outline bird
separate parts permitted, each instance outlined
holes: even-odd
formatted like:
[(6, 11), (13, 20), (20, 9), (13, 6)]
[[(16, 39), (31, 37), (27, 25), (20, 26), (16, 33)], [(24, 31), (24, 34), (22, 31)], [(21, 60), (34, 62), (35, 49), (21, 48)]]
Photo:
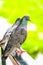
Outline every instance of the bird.
[[(21, 20), (20, 20), (21, 24), (15, 29), (15, 31), (13, 30), (8, 41), (5, 50), (4, 49), (3, 55), (6, 59), (12, 51), (13, 49), (16, 51), (17, 48), (19, 48), (20, 49), (20, 46), (23, 44), (24, 41), (25, 41), (27, 35), (27, 21), (30, 20), (30, 17), (29, 16), (23, 16), (21, 19)], [(14, 49), (15, 48), (15, 49)]]
[(17, 18), (17, 20), (15, 22), (5, 33), (2, 40), (0, 41), (0, 45), (3, 49), (4, 50), (7, 43), (13, 30), (15, 31), (15, 30), (20, 24), (20, 18)]

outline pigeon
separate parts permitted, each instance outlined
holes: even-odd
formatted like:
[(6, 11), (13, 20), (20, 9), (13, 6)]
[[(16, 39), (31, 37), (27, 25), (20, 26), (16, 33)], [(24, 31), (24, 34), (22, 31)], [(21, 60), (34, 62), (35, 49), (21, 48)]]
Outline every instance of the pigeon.
[[(12, 51), (13, 49), (16, 51), (17, 48), (19, 48), (20, 49), (20, 47), (25, 40), (27, 35), (27, 21), (30, 20), (30, 17), (29, 16), (24, 16), (24, 17), (22, 17), (22, 19), (20, 20), (21, 24), (18, 26), (15, 31), (13, 30), (8, 41), (5, 50), (4, 49), (3, 55), (6, 59)], [(14, 49), (15, 48), (15, 49)]]
[(5, 33), (2, 40), (0, 41), (0, 45), (3, 49), (4, 50), (7, 43), (13, 30), (15, 31), (15, 30), (20, 24), (20, 18), (17, 18), (17, 20), (15, 22)]

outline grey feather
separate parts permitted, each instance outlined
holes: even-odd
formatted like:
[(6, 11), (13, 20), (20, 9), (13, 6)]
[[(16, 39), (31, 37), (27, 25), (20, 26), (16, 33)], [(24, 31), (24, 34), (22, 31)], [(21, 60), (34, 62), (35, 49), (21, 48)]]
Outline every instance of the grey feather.
[(12, 51), (15, 47), (15, 49), (16, 51), (16, 48), (20, 48), (21, 44), (25, 41), (27, 34), (27, 30), (24, 28), (27, 28), (27, 21), (30, 20), (28, 16), (24, 16), (20, 21), (21, 23), (16, 29), (16, 31), (13, 30), (11, 34), (7, 45), (4, 51), (4, 55), (5, 57), (9, 55)]

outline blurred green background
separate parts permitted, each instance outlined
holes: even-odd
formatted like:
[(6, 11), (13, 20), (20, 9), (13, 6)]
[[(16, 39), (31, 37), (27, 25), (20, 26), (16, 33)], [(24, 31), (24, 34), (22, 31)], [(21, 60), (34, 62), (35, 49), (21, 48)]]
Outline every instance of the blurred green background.
[[(29, 15), (31, 19), (31, 24), (29, 21), (27, 26), (28, 28), (27, 33), (27, 37), (23, 45), (22, 44), (22, 48), (26, 50), (32, 57), (36, 57), (34, 56), (39, 52), (43, 53), (43, 0), (0, 0), (0, 16), (6, 18), (9, 23), (13, 24), (18, 17), (21, 17), (25, 15)], [(30, 24), (31, 26), (30, 31), (29, 28)], [(31, 28), (32, 28), (32, 29), (31, 30)]]

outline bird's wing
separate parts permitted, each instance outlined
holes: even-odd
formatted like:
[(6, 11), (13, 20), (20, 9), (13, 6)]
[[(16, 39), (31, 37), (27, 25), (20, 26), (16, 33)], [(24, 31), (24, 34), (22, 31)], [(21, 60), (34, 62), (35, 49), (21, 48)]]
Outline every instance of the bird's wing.
[(8, 41), (11, 34), (13, 31), (14, 30), (15, 32), (15, 30), (20, 24), (20, 18), (18, 18), (15, 22), (15, 24), (14, 24), (8, 29), (4, 35), (3, 39), (0, 41), (0, 45), (3, 46), (3, 44), (7, 44), (4, 42), (7, 42), (7, 39)]

